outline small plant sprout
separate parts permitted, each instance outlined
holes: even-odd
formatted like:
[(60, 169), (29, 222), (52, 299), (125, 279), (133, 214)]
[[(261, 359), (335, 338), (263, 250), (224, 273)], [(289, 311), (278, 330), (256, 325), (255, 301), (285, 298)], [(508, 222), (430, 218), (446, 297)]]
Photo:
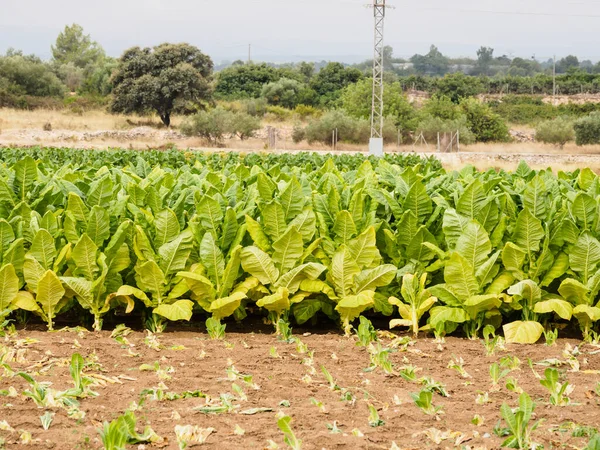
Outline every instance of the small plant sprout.
[(500, 365), (501, 367), (505, 367), (511, 370), (515, 370), (519, 369), (521, 362), (516, 356), (509, 355), (502, 357), (500, 360)]
[(434, 406), (432, 402), (432, 398), (433, 396), (432, 392), (426, 389), (422, 389), (419, 393), (411, 393), (411, 397), (412, 397), (415, 403), (425, 414), (434, 416), (443, 413), (443, 406)]
[(530, 425), (535, 405), (527, 393), (522, 393), (519, 398), (519, 407), (513, 410), (505, 402), (501, 408), (501, 415), (508, 427), (500, 430), (501, 435), (508, 436), (501, 446), (503, 447), (527, 450), (531, 448), (537, 448), (537, 445), (532, 442), (531, 434), (537, 429), (542, 420)]
[(501, 336), (497, 336), (494, 326), (490, 325), (485, 325), (483, 332), (483, 340), (485, 348), (486, 348), (487, 356), (491, 356), (494, 355), (497, 349), (504, 350), (504, 340)]
[(375, 329), (372, 324), (368, 319), (361, 315), (359, 318), (360, 323), (356, 331), (358, 340), (357, 345), (366, 347), (372, 342), (377, 340), (377, 334)]
[(139, 434), (136, 430), (137, 420), (133, 412), (129, 411), (110, 422), (104, 422), (102, 429), (98, 430), (105, 450), (120, 450), (126, 448), (127, 444), (154, 443), (163, 442), (163, 439), (159, 436), (148, 426), (145, 428), (143, 433)]
[(556, 343), (557, 338), (558, 340), (558, 329), (554, 329), (552, 330), (544, 330), (545, 344), (548, 346), (554, 346)]
[(274, 346), (272, 346), (269, 351), (269, 353), (270, 357), (276, 359), (280, 359), (282, 358), (279, 354), (276, 347)]
[(292, 418), (289, 416), (281, 414), (278, 419), (277, 424), (279, 429), (283, 432), (284, 436), (284, 442), (293, 450), (301, 450), (302, 441), (297, 438), (294, 433), (290, 425)]
[(326, 409), (323, 403), (323, 402), (318, 400), (313, 397), (311, 397), (310, 400), (313, 405), (318, 407), (321, 413), (325, 413), (326, 411)]
[(55, 413), (48, 411), (46, 411), (40, 418), (42, 425), (42, 426), (44, 430), (48, 430), (49, 429), (55, 415)]
[(340, 388), (333, 377), (326, 368), (322, 364), (321, 369), (321, 370), (326, 379), (329, 384), (329, 386), (330, 390), (335, 391), (340, 390)]
[(415, 338), (420, 330), (419, 322), (421, 318), (426, 312), (430, 310), (437, 301), (436, 297), (432, 296), (425, 286), (427, 279), (427, 273), (420, 276), (410, 274), (405, 274), (402, 281), (401, 292), (404, 302), (395, 297), (390, 297), (388, 301), (391, 304), (397, 306), (401, 319), (395, 319), (390, 321), (390, 328), (401, 326), (409, 327)]
[(472, 418), (471, 423), (476, 426), (478, 426), (478, 427), (483, 425), (485, 421), (484, 417), (479, 415), (480, 414), (474, 414), (476, 415)]
[(375, 345), (373, 343), (369, 344), (368, 350), (369, 352), (371, 364), (370, 367), (365, 371), (371, 371), (378, 367), (380, 367), (385, 373), (390, 374), (394, 372), (392, 363), (389, 359), (389, 354), (391, 350), (381, 345), (378, 341)]
[(277, 329), (279, 330), (279, 334), (278, 338), (283, 342), (288, 343), (293, 343), (295, 339), (292, 334), (292, 328), (290, 325), (289, 321), (279, 318), (277, 324)]
[(333, 434), (339, 434), (344, 432), (338, 427), (337, 422), (338, 421), (334, 421), (331, 425), (331, 423), (327, 423), (326, 426), (329, 431), (330, 429), (330, 433)]
[(188, 445), (201, 444), (205, 443), (208, 438), (215, 430), (214, 428), (203, 428), (191, 425), (175, 425), (175, 431), (176, 439), (180, 450), (187, 449)]
[(548, 390), (550, 394), (550, 404), (557, 406), (564, 406), (570, 404), (569, 396), (575, 388), (571, 384), (570, 386), (568, 380), (561, 384), (559, 380), (559, 373), (557, 369), (553, 368), (547, 368), (544, 372), (544, 378), (540, 380), (540, 384)]
[(457, 357), (453, 355), (452, 359), (449, 362), (447, 367), (451, 369), (455, 370), (464, 378), (471, 378), (471, 375), (468, 374), (464, 368), (464, 361), (462, 357), (458, 358)]
[(510, 373), (510, 369), (505, 369), (501, 370), (498, 363), (494, 363), (490, 365), (489, 374), (495, 391), (499, 389), (499, 381)]
[(222, 340), (225, 335), (226, 325), (221, 323), (219, 319), (212, 317), (208, 317), (205, 322), (207, 332), (210, 338), (214, 340)]
[(475, 402), (478, 405), (483, 405), (489, 402), (489, 393), (487, 392), (479, 392), (476, 397)]
[(514, 392), (518, 394), (522, 394), (523, 393), (523, 389), (519, 386), (517, 380), (513, 377), (510, 377), (506, 378), (506, 387), (509, 391)]
[(369, 410), (369, 425), (372, 427), (377, 427), (385, 425), (385, 421), (381, 420), (377, 410), (373, 405), (369, 404), (368, 406)]

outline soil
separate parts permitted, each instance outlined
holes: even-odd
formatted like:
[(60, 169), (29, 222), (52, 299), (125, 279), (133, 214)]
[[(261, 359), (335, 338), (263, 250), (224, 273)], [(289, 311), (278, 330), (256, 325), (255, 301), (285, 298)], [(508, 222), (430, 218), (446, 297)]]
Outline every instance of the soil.
[[(395, 347), (389, 356), (396, 372), (388, 375), (379, 367), (369, 372), (370, 356), (366, 348), (356, 345), (356, 338), (349, 338), (332, 331), (315, 334), (313, 330), (295, 330), (295, 335), (309, 350), (305, 354), (298, 344), (282, 342), (265, 326), (252, 327), (230, 324), (224, 340), (210, 340), (204, 332), (183, 328), (155, 335), (133, 330), (120, 344), (108, 331), (96, 333), (70, 328), (46, 333), (40, 325), (20, 330), (0, 342), (0, 359), (15, 371), (25, 371), (39, 381), (52, 382), (52, 389), (63, 390), (74, 386), (68, 371), (72, 353), (79, 352), (86, 362), (85, 375), (101, 374), (110, 383), (91, 387), (99, 396), (80, 399), (80, 410), (85, 412), (85, 418), (69, 418), (65, 408), (38, 408), (32, 400), (21, 394), (28, 386), (24, 379), (0, 368), (0, 391), (13, 387), (18, 393), (17, 397), (0, 396), (0, 427), (3, 420), (12, 428), (0, 432), (7, 449), (36, 448), (67, 449), (103, 448), (98, 429), (130, 408), (134, 408), (140, 433), (147, 424), (163, 439), (161, 443), (134, 445), (128, 448), (178, 448), (174, 431), (176, 425), (193, 425), (214, 428), (203, 448), (269, 448), (269, 440), (286, 449), (283, 436), (277, 425), (277, 412), (292, 416), (292, 426), (304, 449), (334, 449), (338, 448), (391, 449), (394, 441), (399, 449), (446, 448), (499, 449), (503, 440), (492, 431), (500, 419), (500, 407), (504, 401), (512, 407), (517, 407), (519, 394), (505, 388), (506, 379), (511, 377), (536, 401), (535, 418), (545, 420), (534, 433), (533, 440), (547, 448), (584, 448), (590, 437), (573, 437), (573, 434), (585, 434), (585, 427), (600, 427), (600, 397), (595, 389), (600, 378), (600, 349), (574, 340), (560, 338), (553, 347), (542, 344), (530, 346), (507, 345), (489, 357), (482, 342), (448, 337), (443, 344), (424, 337), (417, 340), (385, 333), (380, 338), (383, 345)], [(554, 358), (562, 377), (575, 387), (569, 406), (550, 406), (548, 393), (528, 366), (528, 357), (535, 363)], [(449, 398), (434, 394), (433, 405), (443, 406), (443, 413), (436, 416), (425, 415), (414, 403), (410, 395), (422, 387), (399, 376), (397, 371), (408, 365), (417, 366), (417, 377), (428, 376), (445, 385)], [(177, 393), (198, 390), (215, 401), (225, 392), (234, 396), (232, 411), (220, 414), (205, 414), (194, 409), (207, 405), (207, 398), (191, 398), (174, 400), (140, 400), (141, 391), (152, 388)], [(489, 365), (509, 355), (517, 357), (521, 364), (502, 380), (495, 390), (491, 384)], [(375, 406), (384, 425), (374, 427), (369, 425), (369, 405)], [(50, 428), (44, 432), (40, 419), (46, 410), (56, 414)], [(240, 374), (252, 375), (252, 380), (230, 379), (227, 370), (233, 365)], [(468, 376), (448, 367), (450, 359), (461, 359)], [(322, 365), (330, 372), (339, 388), (332, 390), (321, 370)], [(248, 397), (244, 402), (232, 387), (232, 382), (241, 387)], [(140, 371), (141, 364), (158, 365), (162, 371)], [(241, 413), (252, 408), (270, 408), (267, 412), (246, 415)], [(25, 446), (21, 438), (23, 431), (31, 433), (32, 441)], [(487, 403), (478, 404), (475, 399), (487, 391)], [(535, 364), (533, 369), (540, 376), (546, 366)], [(471, 423), (476, 414), (483, 418), (479, 426)], [(333, 433), (327, 428), (334, 424), (341, 432)], [(348, 400), (341, 400), (343, 392), (349, 392)], [(148, 346), (148, 335), (157, 346)], [(11, 349), (16, 350), (12, 357), (5, 352)], [(569, 352), (574, 355), (568, 365)]]

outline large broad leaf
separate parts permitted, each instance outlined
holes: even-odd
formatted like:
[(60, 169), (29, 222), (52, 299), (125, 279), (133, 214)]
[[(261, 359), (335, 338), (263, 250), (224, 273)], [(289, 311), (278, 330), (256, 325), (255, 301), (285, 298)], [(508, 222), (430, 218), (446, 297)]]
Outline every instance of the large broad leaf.
[(301, 325), (305, 323), (312, 318), (328, 304), (323, 301), (318, 299), (309, 299), (301, 302), (293, 304), (292, 308), (292, 312), (297, 323)]
[(242, 266), (245, 271), (257, 279), (263, 284), (275, 284), (280, 276), (279, 272), (270, 256), (260, 249), (254, 246), (250, 246), (243, 249), (240, 254)]
[(570, 266), (572, 270), (579, 273), (584, 284), (586, 284), (600, 262), (600, 242), (588, 231), (582, 233), (575, 245), (571, 250), (569, 255), (570, 261)]
[(37, 166), (34, 159), (29, 155), (15, 163), (13, 168), (14, 172), (14, 191), (21, 200), (25, 200), (26, 197), (29, 190), (33, 185), (37, 179)]
[(47, 270), (51, 268), (57, 254), (54, 239), (46, 229), (40, 229), (35, 236), (28, 254), (32, 256), (40, 263), (43, 268)]
[(555, 279), (559, 278), (564, 275), (567, 271), (569, 267), (569, 256), (563, 252), (559, 252), (555, 257), (552, 265), (545, 275), (543, 279), (540, 284), (540, 286), (545, 287), (550, 285)]
[(457, 241), (465, 230), (470, 221), (467, 217), (458, 214), (456, 210), (452, 209), (448, 209), (444, 214), (442, 226), (448, 247), (452, 250), (455, 246)]
[(462, 305), (462, 301), (457, 298), (455, 293), (450, 290), (447, 285), (443, 284), (439, 284), (437, 285), (431, 286), (427, 289), (429, 293), (440, 300), (445, 304), (449, 306), (455, 307), (459, 307)]
[(502, 302), (497, 295), (491, 294), (484, 295), (476, 295), (469, 298), (463, 303), (463, 307), (467, 312), (472, 320), (475, 320), (480, 313), (485, 312), (489, 312), (496, 309), (500, 306)]
[(290, 307), (289, 291), (285, 287), (280, 287), (274, 294), (263, 297), (256, 302), (257, 306), (267, 309), (269, 311), (279, 314), (289, 309)]
[(307, 263), (296, 267), (285, 273), (281, 276), (277, 282), (277, 286), (284, 287), (291, 293), (295, 293), (300, 287), (301, 283), (307, 280), (316, 280), (326, 269), (326, 267), (317, 263)]
[(94, 206), (90, 212), (87, 223), (86, 232), (88, 235), (97, 246), (101, 247), (106, 239), (110, 238), (110, 219), (108, 211), (98, 206)]
[(345, 244), (356, 235), (357, 231), (356, 226), (354, 222), (351, 213), (345, 210), (341, 210), (337, 215), (333, 228), (335, 235)]
[(80, 222), (87, 222), (87, 218), (90, 211), (86, 204), (83, 201), (80, 196), (73, 192), (69, 192), (68, 196), (67, 205), (67, 211), (70, 212), (75, 219)]
[(580, 324), (588, 325), (592, 323), (600, 320), (600, 307), (596, 307), (587, 305), (577, 305), (573, 310), (573, 316), (576, 317)]
[(335, 252), (331, 264), (331, 270), (329, 274), (333, 282), (337, 294), (341, 297), (349, 296), (353, 292), (354, 286), (354, 278), (360, 271), (360, 269), (347, 246), (343, 245)]
[(7, 251), (11, 244), (15, 239), (15, 235), (11, 226), (6, 220), (0, 218), (0, 255), (3, 255)]
[(171, 209), (167, 208), (156, 214), (155, 223), (156, 232), (154, 242), (157, 248), (175, 239), (180, 233), (180, 225), (176, 215)]
[(438, 329), (440, 325), (444, 325), (448, 322), (453, 323), (463, 323), (469, 321), (469, 317), (466, 311), (460, 308), (455, 308), (447, 306), (437, 306), (432, 308), (429, 312), (430, 316), (429, 323), (432, 329)]
[(46, 270), (38, 261), (38, 260), (27, 254), (25, 258), (23, 269), (24, 278), (27, 285), (27, 289), (37, 293), (37, 287), (39, 281), (44, 274)]
[(213, 280), (217, 287), (217, 291), (220, 287), (220, 282), (225, 266), (225, 262), (223, 254), (217, 245), (214, 237), (211, 232), (207, 231), (204, 236), (200, 244), (200, 252), (199, 250), (200, 260), (206, 269), (209, 278)]
[(231, 208), (227, 208), (225, 215), (224, 222), (222, 228), (221, 242), (221, 246), (224, 250), (228, 249), (235, 239), (237, 235), (240, 228), (235, 211)]
[(247, 227), (247, 230), (256, 246), (260, 249), (264, 251), (268, 251), (271, 247), (269, 239), (263, 230), (262, 225), (246, 214), (245, 219), (245, 223)]
[(478, 223), (472, 220), (467, 226), (464, 232), (456, 242), (456, 252), (463, 256), (473, 268), (477, 268), (488, 259), (488, 254), (492, 251), (492, 246), (488, 235), (484, 228)]
[(500, 265), (496, 263), (500, 256), (501, 252), (498, 251), (491, 256), (482, 264), (476, 269), (476, 276), (479, 282), (480, 286), (484, 287), (490, 284), (495, 278), (498, 274), (500, 269)]
[(94, 242), (89, 237), (85, 232), (73, 249), (71, 255), (76, 267), (75, 266), (74, 274), (78, 276), (81, 275), (89, 280), (94, 280), (99, 270), (96, 260), (97, 252), (98, 248)]
[(429, 232), (425, 226), (422, 226), (415, 235), (406, 248), (406, 256), (414, 261), (425, 262), (430, 261), (435, 255), (431, 248), (422, 244), (428, 243), (434, 245), (438, 244), (437, 243), (434, 236)]
[(277, 240), (273, 244), (273, 251), (272, 258), (278, 269), (280, 274), (284, 274), (294, 267), (302, 255), (303, 253), (303, 242), (302, 235), (293, 227), (291, 227)]
[(204, 196), (197, 205), (197, 214), (200, 220), (202, 227), (215, 233), (217, 232), (219, 226), (222, 222), (223, 218), (223, 214), (219, 202), (215, 199), (208, 196)]
[(360, 269), (370, 267), (374, 261), (380, 258), (380, 254), (376, 244), (376, 235), (374, 227), (371, 226), (354, 239), (349, 242), (347, 246), (350, 252), (350, 254)]
[(300, 213), (301, 213), (304, 206), (304, 202), (305, 196), (300, 185), (294, 176), (290, 181), (285, 189), (281, 194), (280, 199), (284, 212), (286, 221), (290, 221)]
[(335, 301), (339, 299), (335, 292), (330, 285), (323, 281), (319, 280), (303, 280), (300, 284), (300, 289), (307, 292), (312, 293), (322, 293), (326, 295), (330, 299)]
[(38, 282), (36, 300), (47, 317), (49, 329), (52, 329), (52, 320), (56, 314), (56, 309), (60, 302), (64, 298), (65, 291), (57, 275), (52, 270), (47, 270)]
[(527, 254), (525, 251), (513, 243), (511, 242), (507, 242), (504, 247), (502, 251), (502, 262), (506, 270), (508, 270), (514, 273), (520, 273), (526, 258)]
[(113, 182), (109, 174), (107, 174), (96, 180), (91, 183), (89, 192), (87, 198), (87, 204), (91, 206), (97, 206), (101, 208), (107, 208), (113, 196)]
[(265, 205), (261, 209), (262, 221), (264, 229), (267, 235), (274, 241), (278, 240), (283, 235), (287, 228), (287, 225), (283, 208), (279, 202), (275, 201)]
[(227, 263), (221, 279), (221, 284), (219, 292), (219, 296), (224, 297), (230, 294), (232, 288), (239, 275), (241, 262), (240, 254), (241, 254), (242, 247), (238, 245), (231, 252)]
[(7, 310), (11, 304), (16, 298), (19, 291), (19, 279), (12, 264), (5, 264), (0, 270), (0, 315), (3, 310)]
[(564, 300), (557, 298), (551, 298), (546, 300), (541, 301), (535, 304), (534, 312), (539, 314), (552, 313), (556, 313), (560, 317), (565, 320), (570, 320), (572, 316), (573, 308), (571, 304)]
[(528, 344), (535, 344), (540, 339), (544, 329), (540, 323), (532, 321), (517, 321), (510, 323), (503, 326), (506, 343)]
[(316, 218), (315, 214), (312, 209), (309, 207), (304, 209), (304, 211), (297, 216), (290, 222), (289, 227), (295, 227), (299, 231), (302, 236), (304, 242), (306, 243), (310, 242), (313, 238), (315, 234), (316, 228)]
[(224, 318), (228, 317), (234, 313), (239, 307), (243, 299), (246, 298), (246, 294), (240, 292), (236, 292), (229, 296), (220, 298), (212, 302), (210, 306), (209, 312), (211, 312), (216, 319), (220, 320)]
[[(164, 244), (157, 250), (160, 257), (160, 266), (163, 272), (167, 276), (185, 269), (192, 249), (192, 234), (190, 230), (186, 230), (170, 241)], [(211, 233), (207, 231), (206, 235), (211, 235)], [(201, 247), (201, 255), (202, 253), (202, 245)]]
[(474, 267), (462, 256), (459, 253), (453, 252), (449, 260), (446, 264), (444, 274), (444, 278), (447, 286), (460, 298), (464, 300), (479, 293), (479, 285), (474, 273)]
[(94, 302), (94, 296), (92, 290), (92, 281), (78, 277), (60, 277), (61, 282), (67, 287), (68, 291), (70, 291), (69, 296), (75, 296), (78, 301), (84, 309), (91, 310), (93, 313), (97, 313), (103, 305), (96, 305)]
[(548, 191), (544, 182), (540, 175), (536, 175), (527, 185), (523, 195), (523, 204), (528, 210), (532, 212), (534, 216), (541, 220), (542, 220), (546, 217), (547, 209), (547, 201)]
[(574, 305), (587, 304), (590, 302), (589, 295), (590, 290), (588, 287), (577, 280), (570, 278), (566, 278), (561, 284), (558, 290), (559, 294), (568, 301)]
[(339, 301), (335, 309), (339, 313), (342, 320), (345, 325), (354, 320), (367, 309), (374, 306), (375, 291), (364, 291), (356, 295), (344, 297)]
[(573, 201), (571, 208), (572, 214), (580, 229), (585, 230), (592, 230), (598, 214), (597, 209), (597, 202), (587, 194), (579, 192)]
[(153, 309), (153, 313), (161, 316), (166, 318), (171, 321), (185, 320), (188, 321), (192, 318), (193, 302), (189, 300), (179, 300), (171, 304), (162, 304), (157, 307)]
[(365, 270), (356, 275), (355, 280), (355, 293), (359, 293), (366, 290), (370, 290), (374, 291), (378, 287), (386, 286), (392, 282), (396, 275), (397, 269), (394, 265), (385, 264), (372, 269)]
[(145, 292), (151, 293), (155, 301), (160, 302), (164, 294), (165, 284), (166, 282), (164, 273), (162, 271), (155, 261), (148, 261), (141, 264), (137, 264), (135, 267), (136, 277), (136, 281), (139, 288)]
[(539, 251), (541, 239), (545, 236), (544, 230), (540, 221), (526, 208), (520, 213), (515, 224), (515, 230), (513, 236), (513, 242), (519, 247), (529, 253)]
[(421, 181), (416, 181), (409, 190), (404, 200), (404, 205), (403, 203), (404, 210), (410, 210), (414, 213), (422, 224), (433, 211), (431, 199)]
[(542, 292), (539, 286), (534, 281), (530, 280), (525, 280), (520, 282), (509, 288), (508, 294), (515, 296), (519, 300), (524, 299), (531, 310), (536, 303), (541, 300)]
[(457, 202), (456, 209), (457, 213), (470, 219), (476, 219), (479, 213), (484, 206), (487, 200), (487, 196), (481, 182), (476, 178), (465, 190)]

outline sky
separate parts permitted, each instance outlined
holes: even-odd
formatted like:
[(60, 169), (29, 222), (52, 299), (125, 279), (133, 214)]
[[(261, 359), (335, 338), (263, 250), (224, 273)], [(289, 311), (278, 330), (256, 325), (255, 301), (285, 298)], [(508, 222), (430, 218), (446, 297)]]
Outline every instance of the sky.
[[(216, 63), (248, 58), (248, 44), (252, 46), (252, 59), (273, 62), (309, 60), (334, 60), (352, 63), (371, 58), (373, 41), (373, 13), (368, 0), (53, 0), (0, 0), (0, 53), (11, 47), (49, 59), (51, 54), (50, 46), (66, 24), (78, 23), (112, 56), (116, 57), (131, 46), (152, 46), (164, 42), (189, 42), (211, 56)], [(416, 53), (426, 53), (432, 43), (450, 57), (473, 56), (481, 45), (494, 47), (496, 56), (505, 55), (547, 60), (555, 54), (560, 57), (573, 53), (582, 59), (600, 60), (600, 0), (387, 0), (388, 8), (386, 16), (385, 44), (393, 46), (396, 57), (409, 57)]]

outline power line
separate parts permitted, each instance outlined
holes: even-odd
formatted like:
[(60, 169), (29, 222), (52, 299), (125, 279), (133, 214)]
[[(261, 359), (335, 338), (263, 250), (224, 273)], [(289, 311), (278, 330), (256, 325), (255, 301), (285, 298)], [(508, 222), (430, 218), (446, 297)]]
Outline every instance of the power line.
[(583, 14), (561, 13), (530, 12), (516, 11), (498, 11), (488, 10), (466, 9), (460, 9), (452, 8), (454, 9), (440, 8), (414, 8), (418, 11), (432, 11), (448, 13), (469, 13), (482, 14), (505, 15), (537, 16), (544, 17), (542, 16), (551, 17), (561, 17), (584, 18), (600, 18), (600, 14)]

